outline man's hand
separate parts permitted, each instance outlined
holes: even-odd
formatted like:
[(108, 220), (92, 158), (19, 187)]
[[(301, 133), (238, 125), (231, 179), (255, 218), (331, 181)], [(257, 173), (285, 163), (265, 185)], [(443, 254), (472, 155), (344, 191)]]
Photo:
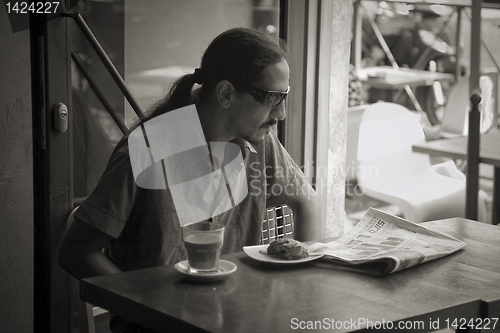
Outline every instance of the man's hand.
[(301, 241), (320, 240), (323, 236), (321, 231), (322, 227), (321, 208), (319, 199), (317, 194), (311, 186), (307, 182), (299, 192), (292, 196), (287, 196), (285, 203), (291, 208), (294, 214), (294, 238)]

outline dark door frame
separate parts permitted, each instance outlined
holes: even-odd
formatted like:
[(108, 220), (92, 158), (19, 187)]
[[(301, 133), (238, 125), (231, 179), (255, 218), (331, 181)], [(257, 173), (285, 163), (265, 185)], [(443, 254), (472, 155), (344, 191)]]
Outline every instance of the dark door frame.
[(57, 251), (66, 229), (66, 220), (71, 208), (72, 190), (71, 125), (65, 133), (55, 129), (53, 110), (58, 102), (71, 105), (70, 57), (67, 36), (67, 20), (59, 15), (64, 4), (59, 11), (51, 15), (34, 14), (30, 16), (31, 61), (32, 65), (32, 84), (34, 187), (34, 321), (34, 332), (70, 332), (69, 277), (57, 264)]

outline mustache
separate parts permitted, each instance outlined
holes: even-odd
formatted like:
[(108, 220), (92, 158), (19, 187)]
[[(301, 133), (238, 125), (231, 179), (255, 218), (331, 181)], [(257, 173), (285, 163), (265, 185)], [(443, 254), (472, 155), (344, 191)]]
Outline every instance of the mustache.
[(269, 121), (263, 124), (263, 127), (267, 127), (268, 125), (270, 127), (275, 125), (279, 122), (276, 120), (271, 120), (273, 121)]

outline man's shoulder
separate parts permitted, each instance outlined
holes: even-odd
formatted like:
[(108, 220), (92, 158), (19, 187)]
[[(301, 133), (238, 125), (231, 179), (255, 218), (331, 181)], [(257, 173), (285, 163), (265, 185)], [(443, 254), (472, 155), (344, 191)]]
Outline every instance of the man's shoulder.
[(113, 151), (112, 155), (119, 154), (124, 154), (128, 156), (129, 155), (129, 151), (128, 134), (125, 134), (116, 145)]
[(121, 164), (125, 163), (126, 165), (130, 164), (130, 159), (129, 146), (126, 134), (116, 145), (113, 151), (110, 156), (108, 164), (108, 168), (111, 165), (115, 167), (116, 167), (117, 164)]

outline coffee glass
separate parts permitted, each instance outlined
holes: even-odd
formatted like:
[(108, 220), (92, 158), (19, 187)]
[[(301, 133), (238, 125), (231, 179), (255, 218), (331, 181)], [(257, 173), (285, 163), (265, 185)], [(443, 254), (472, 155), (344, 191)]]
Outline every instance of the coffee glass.
[(187, 225), (182, 228), (182, 233), (184, 245), (186, 249), (187, 259), (187, 265), (190, 273), (217, 272), (219, 265), (219, 260), (223, 243), (224, 225), (210, 222), (198, 222), (198, 223)]

